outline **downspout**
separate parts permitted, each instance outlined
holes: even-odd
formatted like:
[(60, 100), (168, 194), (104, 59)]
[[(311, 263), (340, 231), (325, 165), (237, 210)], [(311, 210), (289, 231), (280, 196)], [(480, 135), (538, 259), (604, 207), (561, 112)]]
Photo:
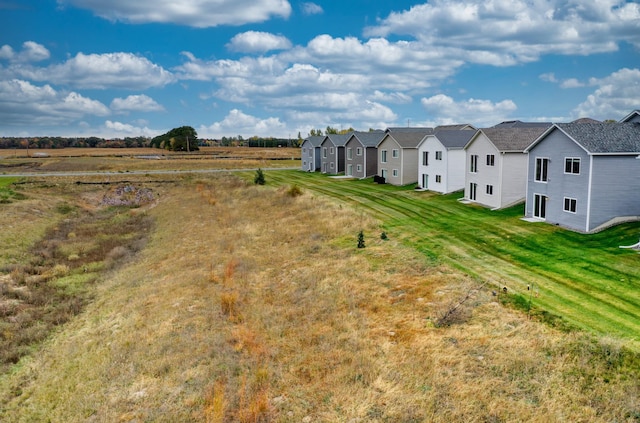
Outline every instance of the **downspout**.
[(591, 207), (592, 180), (593, 174), (593, 155), (589, 155), (590, 160), (589, 173), (588, 189), (587, 198), (587, 207), (586, 228), (586, 232), (588, 233), (590, 229)]

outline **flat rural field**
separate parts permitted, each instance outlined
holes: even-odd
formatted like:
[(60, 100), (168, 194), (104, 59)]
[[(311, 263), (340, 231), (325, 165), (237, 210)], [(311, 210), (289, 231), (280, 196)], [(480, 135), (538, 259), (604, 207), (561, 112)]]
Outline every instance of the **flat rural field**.
[(87, 172), (91, 171), (104, 172), (128, 172), (132, 171), (230, 169), (255, 168), (288, 168), (301, 166), (299, 149), (291, 148), (210, 147), (202, 147), (198, 152), (174, 152), (151, 148), (78, 148), (50, 149), (24, 150), (0, 150), (0, 175), (33, 172)]
[[(234, 173), (23, 178), (0, 178), (2, 229), (0, 233), (0, 342), (4, 360), (0, 377), (0, 421), (128, 422), (143, 421), (267, 422), (388, 422), (515, 421), (634, 422), (640, 418), (640, 361), (637, 326), (627, 315), (637, 315), (638, 254), (617, 247), (637, 241), (638, 225), (623, 225), (593, 236), (576, 235), (551, 226), (521, 222), (517, 208), (496, 213), (458, 203), (457, 198), (294, 171), (266, 171), (266, 186), (253, 185), (254, 171)], [(117, 199), (145, 198), (136, 206), (115, 206)], [(358, 232), (362, 231), (366, 247), (357, 249)]]

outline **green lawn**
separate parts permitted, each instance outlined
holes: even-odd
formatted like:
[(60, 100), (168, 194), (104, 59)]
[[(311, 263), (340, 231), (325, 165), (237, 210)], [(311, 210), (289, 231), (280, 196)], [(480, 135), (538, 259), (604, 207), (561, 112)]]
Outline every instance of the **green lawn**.
[[(496, 289), (506, 285), (511, 293), (522, 295), (527, 301), (531, 298), (534, 309), (559, 317), (566, 324), (603, 334), (629, 339), (640, 346), (640, 255), (635, 251), (620, 249), (619, 245), (627, 245), (637, 242), (640, 231), (640, 223), (624, 224), (593, 235), (579, 234), (546, 224), (522, 221), (524, 206), (520, 205), (506, 210), (494, 211), (471, 205), (464, 205), (458, 201), (462, 194), (443, 195), (427, 192), (416, 192), (410, 187), (401, 188), (375, 184), (370, 180), (359, 181), (334, 179), (321, 174), (296, 171), (271, 171), (266, 174), (267, 184), (281, 185), (294, 184), (317, 193), (337, 198), (381, 219), (386, 232), (419, 250), (435, 263), (442, 263), (455, 268), (481, 281), (490, 280)], [(527, 285), (534, 288), (527, 292)], [(364, 234), (370, 237), (380, 234)]]

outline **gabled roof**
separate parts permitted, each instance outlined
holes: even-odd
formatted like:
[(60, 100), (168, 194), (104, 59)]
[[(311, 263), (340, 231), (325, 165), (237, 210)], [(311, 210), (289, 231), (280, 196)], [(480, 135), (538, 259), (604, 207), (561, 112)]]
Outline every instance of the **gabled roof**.
[(537, 128), (544, 127), (545, 129), (549, 128), (552, 124), (552, 122), (523, 122), (519, 120), (513, 120), (511, 121), (504, 121), (498, 124), (493, 126), (493, 128)]
[(392, 132), (387, 132), (378, 145), (388, 138), (392, 139), (402, 148), (417, 148), (425, 136), (435, 133), (432, 128), (422, 128), (422, 131), (403, 131), (391, 133)]
[(376, 131), (362, 132), (356, 131), (351, 133), (347, 141), (348, 142), (352, 138), (356, 138), (363, 146), (368, 147), (376, 147), (385, 136), (385, 132), (380, 131)]
[(640, 153), (640, 123), (625, 122), (623, 123), (604, 123), (586, 123), (582, 124), (570, 123), (564, 123), (556, 124), (542, 135), (540, 139), (536, 140), (536, 144), (555, 129), (560, 130), (583, 148), (590, 154), (631, 154), (636, 155)]
[(640, 117), (640, 110), (636, 109), (627, 115), (627, 116), (620, 120), (621, 123), (628, 122), (632, 121), (634, 118)]
[(527, 147), (533, 143), (536, 139), (544, 133), (547, 127), (524, 127), (520, 128), (508, 127), (499, 128), (493, 127), (480, 129), (471, 139), (465, 148), (476, 139), (479, 133), (483, 133), (500, 152), (524, 152)]
[(387, 133), (414, 132), (421, 133), (419, 132), (429, 131), (433, 131), (433, 128), (427, 127), (388, 127), (385, 132)]
[(329, 134), (322, 138), (323, 139), (322, 144), (323, 142), (327, 141), (331, 142), (334, 146), (339, 147), (344, 147), (345, 144), (350, 135), (351, 134)]
[(453, 124), (451, 125), (439, 125), (435, 127), (436, 132), (437, 131), (442, 130), (471, 130), (475, 131), (477, 128), (470, 124)]
[(584, 118), (579, 118), (571, 122), (572, 123), (578, 123), (582, 124), (587, 123), (600, 123), (600, 121), (590, 118), (586, 117)]
[[(460, 149), (464, 148), (466, 144), (470, 141), (477, 131), (471, 130), (455, 130), (446, 129), (442, 130), (438, 130), (432, 135), (437, 138), (447, 150), (456, 149)], [(428, 134), (425, 138), (429, 136), (432, 134)]]
[(319, 147), (324, 139), (325, 139), (325, 136), (308, 136), (303, 142), (303, 143), (306, 141), (310, 143), (313, 147)]

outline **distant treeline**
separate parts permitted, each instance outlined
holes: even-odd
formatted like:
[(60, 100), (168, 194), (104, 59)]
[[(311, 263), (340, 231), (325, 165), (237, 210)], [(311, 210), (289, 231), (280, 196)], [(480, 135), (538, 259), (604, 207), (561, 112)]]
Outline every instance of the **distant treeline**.
[(62, 137), (4, 137), (0, 139), (0, 149), (24, 149), (28, 148), (39, 149), (85, 148), (128, 148), (149, 147), (151, 139), (146, 137), (131, 137), (120, 139), (109, 140), (96, 137), (89, 137), (85, 138), (79, 137), (70, 138)]
[[(52, 149), (75, 148), (134, 148), (153, 147), (151, 138), (143, 137), (135, 137), (120, 139), (106, 139), (95, 137), (74, 137), (70, 138), (62, 137), (2, 137), (0, 140), (0, 149)], [(298, 139), (266, 138), (261, 138), (253, 137), (249, 139), (244, 139), (236, 137), (224, 138), (215, 140), (207, 139), (198, 139), (197, 141), (199, 146), (242, 146), (267, 148), (282, 147), (299, 147), (302, 141)]]

